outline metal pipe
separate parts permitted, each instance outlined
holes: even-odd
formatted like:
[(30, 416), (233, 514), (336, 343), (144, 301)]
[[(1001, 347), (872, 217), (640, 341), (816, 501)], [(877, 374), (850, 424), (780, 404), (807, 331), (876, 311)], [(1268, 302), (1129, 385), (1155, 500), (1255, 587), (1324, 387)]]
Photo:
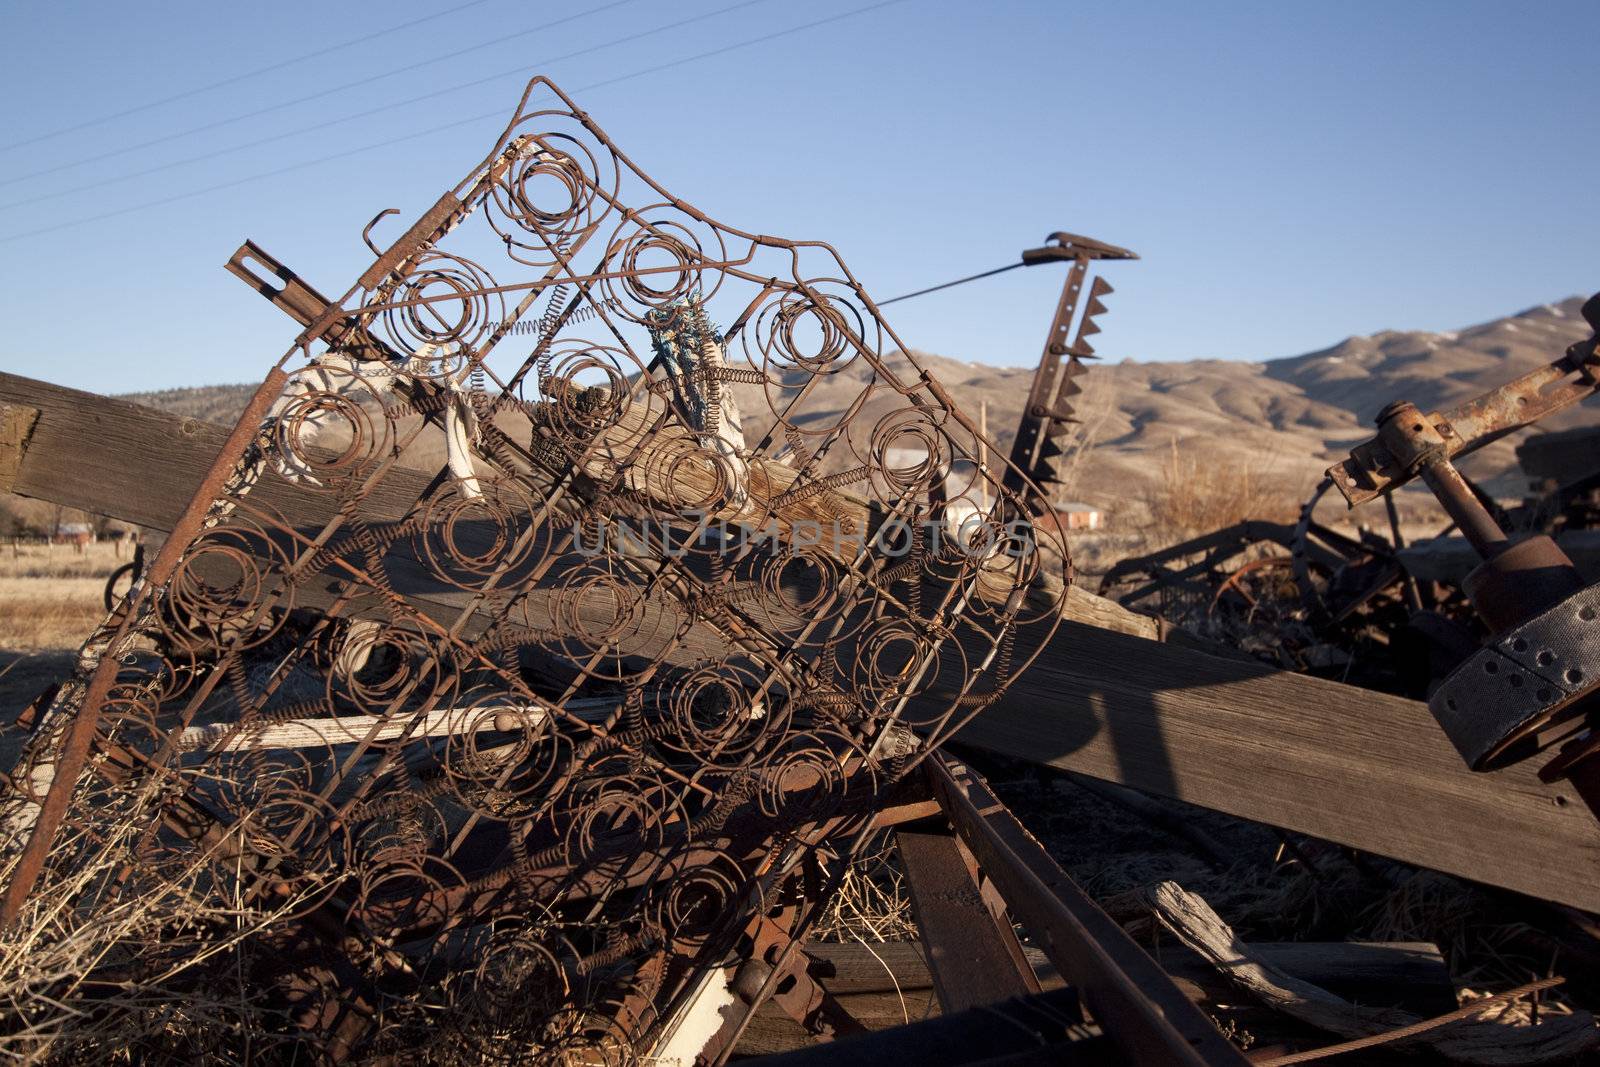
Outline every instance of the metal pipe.
[(1469, 542), (1483, 559), (1492, 559), (1510, 546), (1507, 536), (1481, 502), (1473, 493), (1455, 467), (1447, 460), (1441, 458), (1425, 464), (1421, 470), (1422, 478)]

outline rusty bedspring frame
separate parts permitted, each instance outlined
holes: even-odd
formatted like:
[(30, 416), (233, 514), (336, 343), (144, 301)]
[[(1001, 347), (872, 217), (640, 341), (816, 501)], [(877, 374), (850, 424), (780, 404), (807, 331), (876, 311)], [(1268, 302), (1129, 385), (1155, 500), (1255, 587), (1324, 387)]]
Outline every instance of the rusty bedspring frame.
[[(1024, 476), (977, 461), (995, 449), (908, 354), (830, 246), (759, 236), (719, 224), (648, 179), (555, 85), (535, 78), (486, 159), (392, 243), (360, 278), (333, 301), (249, 242), (228, 265), (305, 328), (263, 382), (147, 573), (84, 648), (77, 674), (39, 715), (4, 811), (15, 843), (0, 918), (17, 923), (67, 894), (80, 931), (117, 903), (182, 893), (185, 909), (227, 903), (259, 925), (246, 933), (197, 924), (181, 938), (119, 946), (117, 980), (175, 965), (193, 988), (228, 990), (286, 1025), (271, 1035), (240, 1022), (241, 1039), (336, 1059), (459, 1052), (626, 1060), (672, 1041), (687, 1010), (719, 989), (726, 961), (761, 956), (770, 966), (746, 1000), (776, 997), (815, 1023), (796, 946), (852, 855), (937, 745), (1001, 695), (1060, 621), (1065, 546), (1027, 523), (1037, 491)], [(860, 376), (859, 398), (844, 412), (807, 404), (817, 382), (839, 373)], [(407, 464), (437, 472), (413, 498), (392, 492)], [(289, 493), (294, 518), (265, 503)], [(160, 1033), (183, 1033), (180, 1009)], [(432, 591), (426, 611), (407, 593)]]

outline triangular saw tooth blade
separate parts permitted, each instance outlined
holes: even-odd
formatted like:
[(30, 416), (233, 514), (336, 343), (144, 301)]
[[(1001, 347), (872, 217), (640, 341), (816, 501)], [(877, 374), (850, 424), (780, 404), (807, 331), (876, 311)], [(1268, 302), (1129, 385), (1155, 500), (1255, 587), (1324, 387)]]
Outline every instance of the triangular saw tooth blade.
[(1080, 322), (1075, 342), (1072, 347), (1083, 355), (1092, 355), (1094, 350), (1085, 340), (1087, 336), (1101, 332), (1101, 328), (1093, 321), (1096, 316), (1104, 313), (1108, 309), (1100, 298), (1114, 291), (1109, 283), (1097, 275), (1091, 286), (1089, 297), (1083, 317)]

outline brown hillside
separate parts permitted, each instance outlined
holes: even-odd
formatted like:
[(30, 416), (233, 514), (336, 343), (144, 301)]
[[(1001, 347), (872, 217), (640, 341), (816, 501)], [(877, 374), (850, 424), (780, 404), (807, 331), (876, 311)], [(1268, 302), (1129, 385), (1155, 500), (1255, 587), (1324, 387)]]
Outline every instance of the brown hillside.
[[(1096, 365), (1083, 380), (1080, 436), (1090, 444), (1067, 492), (1136, 523), (1144, 500), (1172, 463), (1175, 442), (1186, 468), (1198, 463), (1281, 487), (1284, 493), (1304, 496), (1328, 463), (1370, 432), (1372, 415), (1389, 400), (1406, 397), (1426, 409), (1444, 407), (1551, 360), (1589, 332), (1579, 314), (1581, 298), (1575, 297), (1453, 332), (1386, 331), (1370, 337), (1352, 337), (1318, 352), (1260, 363), (1209, 360), (1157, 363), (1124, 362)], [(1002, 450), (1008, 448), (1033, 369), (974, 364), (935, 355), (918, 356), (972, 414), (986, 401), (989, 428)], [(227, 423), (243, 408), (250, 386), (215, 386), (131, 395), (126, 398), (199, 418)], [(1491, 447), (1469, 461), (1469, 470), (1503, 496), (1516, 497), (1525, 488), (1515, 469), (1514, 438)], [(860, 393), (866, 371), (858, 367), (824, 380), (806, 407), (813, 412), (841, 411)], [(751, 429), (764, 430), (766, 406), (757, 386), (734, 387)], [(1544, 428), (1559, 429), (1595, 419), (1594, 403), (1550, 421)], [(866, 428), (892, 402), (887, 398), (869, 405), (860, 423)]]

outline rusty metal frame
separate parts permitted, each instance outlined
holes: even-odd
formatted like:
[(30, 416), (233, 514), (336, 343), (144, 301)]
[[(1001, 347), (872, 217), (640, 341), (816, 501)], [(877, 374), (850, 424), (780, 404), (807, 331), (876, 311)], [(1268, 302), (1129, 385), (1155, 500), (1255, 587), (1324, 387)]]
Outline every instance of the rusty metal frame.
[[(427, 1020), (447, 1016), (458, 1041), (518, 1040), (533, 1049), (648, 1052), (705, 978), (758, 943), (774, 951), (766, 975), (745, 976), (746, 1012), (773, 995), (809, 1018), (819, 1006), (783, 990), (805, 930), (897, 791), (942, 740), (999, 697), (1059, 624), (1065, 545), (1027, 523), (1041, 495), (1024, 474), (981, 466), (995, 448), (916, 361), (830, 246), (768, 237), (718, 223), (646, 176), (571, 99), (542, 77), (531, 82), (490, 152), (332, 300), (250, 241), (226, 265), (302, 329), (263, 382), (154, 562), (85, 649), (78, 671), (36, 723), (4, 814), (26, 830), (0, 908), (8, 922), (62, 886), (89, 884), (73, 902), (81, 917), (130, 894), (161, 895), (167, 870), (220, 853), (228, 859), (198, 884), (250, 904), (308, 897), (297, 915), (266, 919), (248, 942), (313, 952), (302, 974), (265, 970), (253, 991), (281, 1003), (290, 1041), (335, 1061), (449, 1037)], [(102, 812), (146, 821), (111, 880), (73, 881), (96, 856), (57, 846), (62, 828), (101, 837)], [(850, 366), (865, 384), (846, 412), (818, 422), (807, 403), (820, 381)], [(401, 462), (442, 446), (420, 488)], [(190, 979), (233, 981), (226, 951)], [(539, 997), (498, 987), (544, 975)], [(498, 281), (482, 261), (492, 255), (515, 275)]]
[(926, 764), (931, 786), (951, 824), (1015, 917), (1028, 931), (1115, 1046), (1132, 1062), (1216, 1067), (1248, 1063), (1145, 951), (1090, 899), (975, 773), (949, 756), (941, 754)]
[[(914, 898), (920, 894), (919, 919), (932, 909), (944, 911), (922, 927), (923, 946), (945, 1016), (939, 1018), (767, 1058), (774, 1067), (916, 1060), (934, 1067), (1004, 1063), (1170, 1064), (1174, 1067), (1239, 1067), (1248, 1062), (1154, 960), (1087, 896), (970, 768), (944, 753), (923, 764), (926, 780), (941, 809), (940, 817), (901, 827), (899, 834), (913, 849), (903, 860)], [(1017, 950), (1010, 921), (1019, 922), (1068, 986), (1045, 989)]]
[[(1594, 395), (1600, 384), (1595, 372), (1600, 365), (1600, 335), (1572, 345), (1560, 358), (1442, 412), (1414, 413), (1415, 432), (1429, 436), (1429, 456), (1445, 461), (1456, 459)], [(1330, 467), (1327, 473), (1353, 508), (1405, 484), (1425, 470), (1420, 457), (1397, 454), (1393, 441), (1380, 435), (1353, 448), (1348, 458)], [(1593, 300), (1585, 309), (1585, 316), (1597, 315)]]

